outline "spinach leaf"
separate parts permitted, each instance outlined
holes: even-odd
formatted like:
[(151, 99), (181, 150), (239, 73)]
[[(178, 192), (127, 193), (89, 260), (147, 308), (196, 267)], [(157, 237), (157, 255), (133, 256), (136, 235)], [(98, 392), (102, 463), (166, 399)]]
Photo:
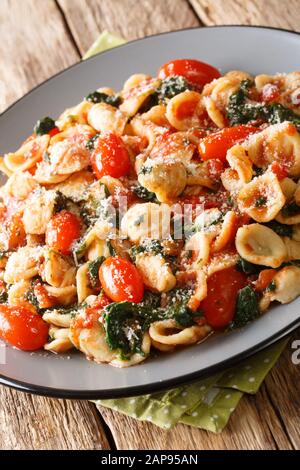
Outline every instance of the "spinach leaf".
[(286, 236), (291, 238), (293, 234), (293, 226), (291, 225), (282, 224), (274, 220), (265, 224), (265, 225), (275, 232), (280, 236)]
[(6, 303), (5, 302), (8, 300), (8, 296), (7, 292), (5, 288), (1, 288), (0, 291), (0, 304)]
[(265, 267), (260, 265), (258, 265), (251, 263), (244, 259), (240, 257), (237, 263), (236, 267), (238, 271), (243, 272), (246, 274), (250, 275), (253, 274), (257, 274), (263, 269), (265, 269)]
[(159, 96), (159, 101), (164, 103), (168, 99), (170, 99), (179, 94), (187, 90), (193, 89), (193, 86), (182, 76), (171, 76), (162, 80), (161, 84), (157, 90), (158, 98)]
[(153, 239), (154, 240), (146, 239), (140, 244), (142, 245), (132, 247), (130, 251), (130, 255), (133, 260), (135, 260), (137, 255), (141, 253), (151, 253), (156, 255), (158, 254), (162, 254), (163, 256), (163, 247), (159, 240)]
[(104, 308), (104, 327), (106, 335), (106, 341), (110, 348), (119, 350), (122, 358), (126, 359), (135, 353), (142, 353), (142, 342), (144, 333), (152, 321), (157, 318), (155, 312), (149, 307), (136, 304), (129, 302), (114, 302)]
[(162, 103), (162, 104), (166, 104), (167, 100), (172, 98), (177, 95), (187, 90), (192, 90), (194, 89), (193, 85), (188, 82), (183, 76), (171, 76), (162, 80), (160, 84), (154, 92), (144, 101), (143, 105), (139, 108), (139, 113), (144, 113), (150, 110), (152, 107)]
[[(165, 308), (160, 307), (160, 300), (159, 296), (151, 297), (151, 293), (141, 304), (137, 304), (129, 302), (116, 302), (109, 305), (104, 309), (104, 327), (106, 334), (106, 341), (110, 348), (119, 350), (122, 359), (127, 359), (133, 354), (137, 352), (142, 353), (142, 342), (144, 333), (154, 321), (173, 318), (179, 326), (186, 327), (193, 325), (195, 314), (187, 307), (188, 295), (181, 297), (177, 289), (176, 297), (176, 301), (170, 304)], [(197, 312), (197, 317), (201, 316), (201, 312)]]
[(293, 201), (288, 203), (282, 208), (282, 210), (281, 211), (283, 216), (286, 217), (291, 217), (300, 213), (300, 207), (295, 203), (297, 202)]
[(236, 307), (236, 311), (234, 319), (229, 328), (232, 329), (242, 327), (251, 322), (255, 319), (259, 317), (260, 314), (259, 309), (258, 301), (258, 297), (256, 293), (249, 285), (239, 291), (237, 298)]
[(97, 141), (101, 134), (99, 133), (96, 134), (88, 140), (86, 144), (86, 148), (91, 151), (93, 151), (95, 146), (96, 141)]
[(144, 187), (140, 185), (133, 187), (133, 191), (139, 198), (149, 202), (153, 202), (157, 200), (156, 197), (155, 193), (149, 191)]
[(85, 98), (85, 100), (96, 104), (97, 103), (105, 103), (115, 107), (118, 107), (121, 103), (121, 99), (119, 96), (115, 95), (109, 95), (105, 93), (96, 91), (91, 93)]
[(48, 117), (46, 117), (37, 121), (37, 122), (34, 128), (34, 132), (39, 136), (47, 134), (54, 128), (56, 127), (55, 122), (52, 118)]
[(240, 88), (230, 96), (227, 111), (227, 115), (231, 126), (239, 124), (246, 124), (250, 121), (257, 120), (257, 119), (273, 124), (281, 123), (285, 121), (291, 121), (300, 131), (300, 117), (290, 109), (285, 107), (279, 103), (261, 104), (259, 103), (249, 102), (249, 91), (254, 84), (254, 82), (250, 80), (243, 80), (240, 85)]
[(88, 266), (88, 272), (91, 285), (91, 286), (95, 288), (96, 287), (99, 285), (99, 276), (98, 276), (100, 265), (104, 262), (105, 258), (104, 256), (101, 256), (90, 262)]

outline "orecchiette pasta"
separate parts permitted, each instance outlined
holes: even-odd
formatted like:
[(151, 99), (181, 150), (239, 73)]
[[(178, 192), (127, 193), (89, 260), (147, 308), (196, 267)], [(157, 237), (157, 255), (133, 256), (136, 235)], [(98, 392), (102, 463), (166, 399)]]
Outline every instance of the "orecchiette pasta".
[(251, 224), (246, 226), (245, 226), (238, 229), (236, 239), (236, 248), (241, 257), (254, 264), (269, 266), (273, 268), (278, 268), (287, 257), (287, 250), (284, 243), (279, 236), (271, 229), (265, 226), (258, 224)]
[[(213, 67), (203, 70), (203, 64), (185, 60), (172, 62), (161, 68), (157, 78), (140, 73), (132, 75), (118, 92), (109, 87), (101, 87), (90, 93), (77, 105), (65, 110), (57, 120), (45, 116), (36, 123), (32, 134), (17, 151), (5, 154), (0, 162), (0, 169), (8, 178), (0, 190), (0, 315), (9, 323), (11, 318), (23, 325), (26, 319), (36, 326), (18, 337), (11, 336), (10, 343), (22, 349), (35, 350), (42, 345), (49, 352), (62, 353), (76, 348), (91, 360), (119, 367), (133, 366), (147, 359), (153, 349), (170, 353), (177, 347), (201, 342), (217, 330), (238, 328), (264, 314), (274, 300), (285, 305), (300, 295), (300, 95), (300, 72), (252, 77), (244, 71), (232, 71), (222, 75)], [(0, 317), (0, 339), (5, 335)], [(182, 76), (173, 74), (182, 69)]]

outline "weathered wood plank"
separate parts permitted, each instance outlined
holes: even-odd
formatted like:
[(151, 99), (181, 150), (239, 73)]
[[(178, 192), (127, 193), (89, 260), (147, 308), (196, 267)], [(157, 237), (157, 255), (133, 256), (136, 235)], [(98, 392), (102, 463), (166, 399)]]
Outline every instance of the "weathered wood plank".
[(267, 393), (272, 405), (276, 412), (278, 417), (281, 422), (281, 426), (285, 431), (295, 449), (300, 450), (300, 417), (299, 413), (300, 405), (300, 396), (299, 392), (300, 376), (300, 365), (293, 364), (292, 359), (292, 355), (295, 351), (290, 347), (294, 340), (300, 340), (300, 330), (292, 339), (279, 361), (276, 367), (270, 373), (265, 382)]
[(291, 0), (287, 3), (279, 0), (195, 0), (189, 0), (195, 11), (198, 15), (201, 21), (206, 25), (227, 24), (264, 25), (289, 29), (300, 31), (300, 9), (298, 0)]
[(199, 26), (199, 21), (186, 0), (142, 0), (138, 1), (134, 0), (115, 0), (111, 1), (103, 0), (57, 0), (62, 9), (69, 24), (79, 49), (83, 55), (100, 33), (105, 29), (111, 32), (115, 32), (125, 39), (130, 40), (149, 35), (177, 29), (190, 27)]
[(91, 406), (86, 402), (72, 401), (52, 399), (26, 394), (1, 386), (0, 391), (0, 449), (40, 449), (109, 449), (109, 444), (107, 440), (99, 418)]
[(0, 111), (33, 87), (55, 73), (65, 68), (78, 60), (79, 56), (67, 32), (63, 18), (54, 0), (41, 1), (31, 0), (2, 0), (0, 6)]

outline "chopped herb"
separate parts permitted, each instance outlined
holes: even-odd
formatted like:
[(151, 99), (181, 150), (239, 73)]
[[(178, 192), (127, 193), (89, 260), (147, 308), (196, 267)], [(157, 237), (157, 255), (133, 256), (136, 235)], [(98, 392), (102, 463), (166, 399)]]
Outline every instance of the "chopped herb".
[(156, 196), (154, 192), (151, 192), (149, 191), (144, 187), (140, 185), (139, 186), (135, 186), (133, 189), (133, 191), (139, 198), (144, 200), (150, 202), (156, 201)]
[(49, 117), (45, 117), (45, 118), (38, 120), (37, 123), (34, 128), (34, 132), (38, 135), (44, 135), (49, 133), (52, 129), (56, 127), (55, 121), (51, 118)]
[(267, 201), (267, 198), (265, 196), (261, 196), (259, 197), (258, 197), (255, 203), (255, 207), (260, 207), (265, 205)]
[(253, 274), (257, 274), (263, 269), (265, 269), (265, 267), (260, 265), (253, 264), (242, 258), (239, 258), (236, 265), (237, 270), (244, 273), (249, 275)]
[(96, 91), (94, 92), (89, 94), (85, 99), (87, 101), (94, 103), (105, 103), (115, 107), (118, 107), (121, 103), (121, 99), (119, 96), (115, 95), (109, 95), (105, 93)]
[(141, 245), (132, 247), (130, 251), (130, 254), (133, 260), (135, 260), (137, 255), (141, 253), (151, 253), (156, 255), (159, 254), (163, 254), (163, 247), (159, 240), (153, 240), (147, 239), (143, 241)]
[(270, 284), (269, 284), (265, 290), (267, 292), (272, 292), (276, 290), (276, 283), (273, 279)]
[(149, 174), (152, 172), (152, 166), (149, 166), (143, 165), (140, 170), (139, 173), (140, 174), (144, 175)]
[(72, 201), (59, 191), (57, 190), (55, 195), (55, 199), (54, 208), (53, 212), (56, 213), (60, 212), (60, 211), (69, 209), (69, 206)]
[(107, 242), (107, 243), (110, 255), (111, 256), (115, 256), (116, 254), (116, 252), (110, 241)]
[(103, 204), (104, 204), (104, 200), (108, 198), (110, 194), (108, 189), (106, 185), (97, 181), (96, 183), (92, 184), (84, 194), (83, 199), (80, 210), (80, 214), (84, 221), (84, 222), (88, 227), (95, 223), (98, 218), (103, 214), (105, 208)]
[(167, 99), (170, 99), (179, 94), (187, 90), (193, 89), (193, 86), (182, 76), (171, 76), (162, 80), (160, 85), (156, 92), (157, 92), (159, 98), (159, 102), (166, 102)]
[(88, 140), (86, 144), (86, 148), (91, 151), (93, 151), (95, 146), (96, 141), (98, 140), (101, 134), (99, 133), (98, 133), (93, 136), (93, 137)]
[(290, 238), (292, 237), (293, 233), (293, 226), (291, 225), (282, 224), (274, 220), (265, 224), (265, 225), (275, 232), (280, 236), (286, 236)]
[(0, 291), (0, 304), (2, 304), (6, 302), (7, 302), (8, 298), (8, 296), (7, 292), (3, 287)]
[(40, 310), (39, 302), (33, 290), (33, 288), (32, 288), (28, 290), (24, 296), (25, 300), (26, 300), (32, 304), (37, 310), (37, 311), (41, 311)]
[(230, 329), (238, 328), (244, 326), (255, 319), (259, 317), (260, 311), (259, 313), (258, 297), (256, 293), (250, 286), (246, 286), (238, 292), (237, 300), (236, 305), (236, 311), (234, 319), (230, 326)]
[(283, 207), (281, 211), (283, 216), (287, 218), (290, 217), (291, 217), (300, 213), (300, 207), (294, 201), (287, 204)]
[(50, 155), (46, 150), (43, 154), (43, 161), (47, 163), (50, 163), (51, 162), (50, 157)]
[(99, 285), (99, 276), (98, 276), (100, 265), (104, 262), (105, 258), (104, 256), (100, 256), (93, 261), (89, 263), (88, 267), (88, 271), (90, 282), (92, 287), (95, 288)]
[(161, 296), (152, 292), (148, 291), (145, 291), (143, 300), (141, 303), (142, 306), (145, 306), (150, 307), (154, 309), (159, 308), (161, 303)]

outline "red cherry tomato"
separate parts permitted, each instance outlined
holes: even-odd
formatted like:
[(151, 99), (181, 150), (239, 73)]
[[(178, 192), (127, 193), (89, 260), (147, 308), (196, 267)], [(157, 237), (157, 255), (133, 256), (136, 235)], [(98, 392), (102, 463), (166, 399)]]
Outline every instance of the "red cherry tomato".
[(265, 269), (260, 272), (257, 280), (255, 284), (255, 289), (260, 292), (264, 291), (269, 285), (273, 280), (277, 272), (275, 269)]
[(6, 341), (17, 348), (27, 351), (33, 351), (42, 348), (47, 343), (49, 326), (39, 315), (22, 306), (11, 306), (2, 304), (0, 307), (0, 338)]
[(209, 135), (200, 141), (199, 146), (199, 154), (203, 160), (218, 159), (222, 161), (226, 161), (226, 156), (227, 152), (231, 147), (237, 143), (244, 141), (250, 134), (257, 132), (257, 128), (249, 126), (243, 125), (237, 125), (239, 126), (225, 128), (220, 131), (214, 133)]
[(138, 303), (142, 301), (144, 292), (144, 285), (140, 274), (135, 266), (130, 261), (116, 256), (108, 258), (101, 264), (99, 271), (99, 276), (102, 287), (106, 295), (114, 301), (118, 302), (123, 301), (128, 301)]
[(91, 164), (96, 177), (99, 179), (104, 176), (110, 176), (115, 178), (119, 178), (126, 175), (130, 169), (130, 158), (126, 147), (121, 138), (115, 134), (111, 133), (108, 133), (97, 140), (96, 148), (94, 150), (91, 156)]
[(261, 97), (262, 101), (267, 102), (267, 103), (276, 101), (279, 98), (280, 94), (280, 90), (278, 85), (269, 83), (269, 84), (264, 85), (261, 93)]
[(208, 161), (208, 165), (209, 177), (213, 180), (217, 181), (220, 180), (220, 177), (225, 168), (225, 162), (217, 158), (216, 159), (212, 159)]
[(158, 74), (158, 78), (164, 79), (170, 76), (175, 76), (177, 75), (185, 77), (189, 82), (196, 85), (202, 89), (204, 85), (221, 76), (220, 72), (214, 67), (206, 63), (197, 60), (187, 59), (178, 59), (169, 62), (163, 65), (159, 70)]
[(66, 255), (70, 254), (72, 245), (76, 239), (80, 238), (80, 221), (73, 213), (63, 210), (55, 215), (49, 222), (46, 229), (46, 244), (52, 248)]
[(58, 127), (55, 127), (49, 131), (48, 134), (51, 137), (53, 137), (59, 133), (60, 131)]
[(288, 172), (286, 168), (282, 165), (276, 161), (271, 164), (271, 170), (277, 177), (279, 181), (280, 181), (286, 177), (288, 176)]
[(215, 329), (221, 329), (227, 326), (233, 319), (235, 314), (236, 300), (238, 291), (247, 284), (247, 278), (245, 274), (237, 271), (233, 266), (224, 270), (215, 273), (209, 277), (207, 285), (208, 291), (207, 297), (201, 302), (200, 309), (203, 310), (205, 317), (209, 325), (210, 325)]

